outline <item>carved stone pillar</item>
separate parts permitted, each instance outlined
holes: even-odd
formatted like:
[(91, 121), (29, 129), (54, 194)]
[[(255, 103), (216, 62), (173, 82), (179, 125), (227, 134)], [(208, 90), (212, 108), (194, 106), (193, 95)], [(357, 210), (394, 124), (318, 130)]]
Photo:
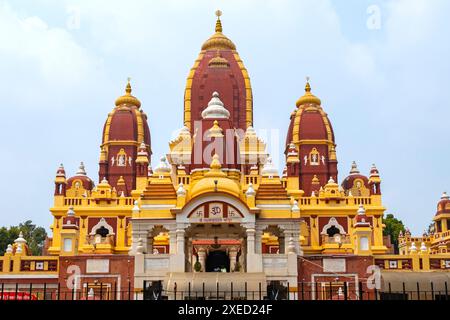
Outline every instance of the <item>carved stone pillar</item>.
[(255, 233), (256, 233), (254, 228), (249, 228), (246, 230), (247, 236), (247, 254), (255, 254)]
[(230, 247), (228, 255), (229, 253), (230, 265), (230, 272), (234, 272), (235, 270), (237, 259), (236, 261), (238, 251), (236, 247)]
[(197, 249), (198, 258), (202, 268), (201, 267), (202, 271), (205, 271), (206, 252), (206, 249), (203, 247), (201, 247)]
[(176, 246), (177, 244), (177, 239), (176, 232), (175, 230), (171, 230), (170, 232), (169, 230), (169, 253), (172, 254), (176, 254), (177, 250)]
[(255, 253), (262, 254), (262, 239), (263, 231), (258, 228), (255, 233)]
[(185, 254), (185, 230), (183, 229), (177, 229), (176, 232), (177, 253), (178, 254)]

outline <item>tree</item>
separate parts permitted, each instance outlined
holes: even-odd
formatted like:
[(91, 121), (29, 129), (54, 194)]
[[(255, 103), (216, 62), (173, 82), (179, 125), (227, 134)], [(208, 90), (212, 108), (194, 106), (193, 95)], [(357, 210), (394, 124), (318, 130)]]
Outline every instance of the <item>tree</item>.
[(405, 227), (402, 221), (396, 218), (395, 218), (393, 214), (387, 214), (385, 218), (383, 218), (383, 222), (385, 225), (385, 227), (383, 231), (383, 235), (388, 236), (390, 236), (391, 242), (393, 244), (395, 253), (398, 253), (399, 250), (398, 245), (398, 238), (400, 231), (405, 232)]
[(30, 221), (32, 220), (28, 220), (23, 223), (21, 223), (17, 226), (12, 226), (8, 228), (4, 227), (0, 228), (0, 255), (4, 255), (8, 244), (13, 244), (15, 239), (17, 239), (21, 231), (23, 233), (23, 237), (27, 240), (27, 244), (31, 255), (41, 255), (44, 244), (47, 234), (44, 227), (38, 227)]

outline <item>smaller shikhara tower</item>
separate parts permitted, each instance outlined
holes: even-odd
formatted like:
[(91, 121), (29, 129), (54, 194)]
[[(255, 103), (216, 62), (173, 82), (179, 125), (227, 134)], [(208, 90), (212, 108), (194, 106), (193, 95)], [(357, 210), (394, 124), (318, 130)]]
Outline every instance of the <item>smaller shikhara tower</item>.
[(290, 181), (288, 188), (292, 190), (300, 189), (303, 191), (302, 195), (309, 196), (313, 193), (317, 194), (327, 183), (330, 178), (338, 183), (338, 176), (335, 137), (331, 123), (327, 115), (321, 105), (321, 100), (311, 93), (311, 87), (308, 79), (305, 89), (305, 94), (296, 101), (296, 109), (292, 112), (286, 140), (287, 176)]
[(131, 94), (132, 90), (129, 80), (128, 81), (124, 95), (118, 98), (115, 102), (115, 108), (110, 112), (104, 125), (99, 166), (99, 182), (105, 179), (114, 187), (119, 194), (126, 196), (130, 196), (132, 190), (136, 190), (136, 178), (139, 176), (147, 176), (147, 165), (144, 169), (142, 164), (136, 163), (138, 156), (140, 146), (143, 145), (148, 156), (151, 156), (151, 149), (150, 132), (147, 120), (147, 116), (141, 108), (141, 102)]
[(54, 206), (50, 209), (54, 217), (54, 222), (51, 227), (54, 234), (47, 252), (62, 255), (127, 253), (131, 243), (131, 219), (134, 200), (139, 197), (146, 186), (150, 162), (151, 152), (150, 132), (146, 116), (141, 107), (141, 102), (131, 94), (132, 90), (129, 78), (125, 90), (125, 94), (116, 99), (115, 106), (108, 115), (103, 128), (101, 149), (99, 162), (98, 185), (88, 175), (82, 162), (75, 175), (67, 179), (65, 170), (62, 164), (58, 169), (55, 180)]

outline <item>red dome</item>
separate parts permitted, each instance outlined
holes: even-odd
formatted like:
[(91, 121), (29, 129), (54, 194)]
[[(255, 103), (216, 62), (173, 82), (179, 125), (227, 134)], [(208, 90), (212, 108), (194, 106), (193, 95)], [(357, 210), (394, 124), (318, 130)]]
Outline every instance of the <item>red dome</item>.
[(91, 190), (94, 186), (94, 182), (86, 175), (85, 167), (83, 162), (81, 162), (78, 171), (77, 171), (75, 176), (71, 177), (67, 180), (67, 188), (69, 189), (74, 188), (78, 188), (82, 187), (87, 190)]
[(81, 183), (82, 187), (87, 190), (92, 190), (93, 186), (94, 188), (94, 184), (93, 182), (88, 176), (82, 175), (75, 175), (67, 180), (67, 186), (69, 189), (73, 187), (77, 187), (77, 185), (76, 185), (78, 182)]
[(450, 212), (450, 197), (445, 193), (444, 193), (441, 198), (441, 199), (438, 203), (437, 207), (437, 211), (436, 215), (443, 214), (449, 214)]
[(348, 176), (343, 180), (343, 181), (341, 185), (345, 190), (349, 190), (350, 189), (354, 186), (355, 180), (362, 180), (366, 188), (369, 188), (369, 182), (367, 177), (361, 174), (353, 174)]
[(286, 140), (286, 146), (289, 146), (290, 143), (294, 141), (305, 140), (327, 140), (335, 142), (334, 131), (326, 113), (320, 109), (311, 109), (307, 110), (299, 109), (292, 113)]
[(369, 196), (370, 190), (369, 179), (365, 176), (360, 173), (355, 162), (353, 161), (349, 176), (346, 177), (341, 184), (343, 188), (347, 193), (351, 190), (353, 196)]
[[(116, 140), (129, 141), (138, 141), (143, 136), (144, 140), (147, 145), (150, 145), (150, 137), (146, 114), (134, 106), (130, 107), (126, 106), (115, 108), (105, 124), (103, 139), (103, 143)], [(140, 129), (138, 123), (142, 124)], [(142, 133), (138, 132), (142, 129)]]

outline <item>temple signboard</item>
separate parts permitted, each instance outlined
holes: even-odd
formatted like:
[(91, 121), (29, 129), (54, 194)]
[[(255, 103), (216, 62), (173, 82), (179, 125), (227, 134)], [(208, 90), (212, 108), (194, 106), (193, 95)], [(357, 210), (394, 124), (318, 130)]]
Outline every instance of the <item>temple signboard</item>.
[(189, 216), (189, 220), (192, 222), (203, 223), (224, 223), (239, 222), (242, 220), (243, 216), (237, 209), (230, 205), (226, 203), (222, 202), (209, 202), (202, 205), (193, 210)]

